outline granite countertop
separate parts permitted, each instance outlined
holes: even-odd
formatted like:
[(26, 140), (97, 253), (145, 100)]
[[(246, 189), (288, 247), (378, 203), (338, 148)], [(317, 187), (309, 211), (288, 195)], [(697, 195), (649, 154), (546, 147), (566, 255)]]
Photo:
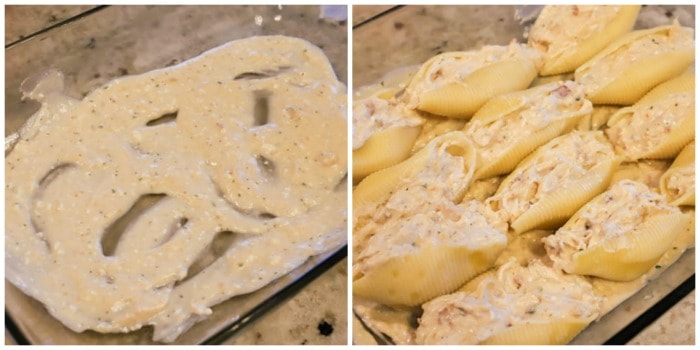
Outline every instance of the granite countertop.
[[(406, 6), (353, 30), (353, 88), (378, 82), (383, 75), (393, 69), (418, 64), (441, 52), (464, 50), (489, 44), (498, 45), (506, 44), (512, 37), (509, 33), (522, 33), (523, 28), (514, 20), (515, 6)], [(630, 340), (628, 344), (695, 344), (695, 293), (691, 292), (647, 327)], [(694, 8), (690, 6), (647, 6), (642, 9), (638, 18), (637, 28), (646, 28), (668, 23), (671, 18), (678, 18), (681, 24), (694, 27)], [(370, 6), (354, 5), (353, 10), (353, 26), (386, 10), (387, 6)], [(360, 322), (354, 317), (353, 344), (372, 344), (376, 341), (363, 329)], [(667, 293), (669, 287), (649, 288), (651, 294), (640, 295), (639, 299), (647, 299), (644, 308), (648, 308), (662, 297), (661, 292)], [(630, 322), (629, 318), (642, 313), (641, 307), (630, 306), (632, 310), (624, 310), (629, 316), (621, 315), (625, 322)], [(694, 271), (693, 259), (686, 259), (683, 273), (688, 273), (687, 269)], [(642, 301), (629, 304), (641, 305)]]
[[(77, 97), (115, 77), (176, 63), (179, 57), (187, 58), (202, 51), (201, 47), (179, 44), (198, 40), (213, 43), (229, 41), (231, 36), (243, 37), (253, 35), (280, 33), (304, 38), (323, 48), (341, 80), (347, 81), (347, 21), (337, 17), (339, 11), (330, 11), (335, 18), (325, 19), (319, 17), (321, 12), (319, 6), (270, 6), (264, 7), (246, 6), (234, 9), (229, 7), (219, 9), (191, 7), (164, 7), (158, 9), (165, 16), (155, 25), (142, 21), (151, 7), (144, 11), (135, 7), (110, 8), (112, 23), (90, 23), (80, 27), (80, 21), (88, 23), (90, 15), (73, 22), (70, 30), (58, 29), (59, 35), (45, 37), (24, 47), (22, 55), (12, 55), (6, 59), (6, 99), (17, 98), (19, 92), (11, 90), (35, 68), (56, 65), (66, 70), (71, 94)], [(321, 345), (348, 344), (347, 277), (347, 259), (343, 259), (299, 291), (236, 333), (226, 344), (316, 344)], [(6, 6), (6, 45), (88, 10), (95, 6)], [(6, 107), (6, 133), (12, 128), (16, 129), (35, 108), (22, 104), (8, 105)], [(107, 27), (120, 22), (138, 23), (133, 32), (147, 31), (168, 40), (157, 40), (129, 37), (129, 33), (120, 32), (110, 33)], [(129, 50), (119, 48), (132, 46), (159, 52), (153, 57), (130, 56)], [(60, 54), (71, 55), (78, 65), (70, 65), (67, 59), (56, 59)], [(112, 46), (114, 50), (95, 56), (100, 46)], [(228, 27), (231, 23), (242, 23), (235, 34)], [(5, 344), (15, 344), (6, 328)], [(49, 50), (53, 55), (34, 55)], [(19, 114), (15, 120), (7, 118)]]

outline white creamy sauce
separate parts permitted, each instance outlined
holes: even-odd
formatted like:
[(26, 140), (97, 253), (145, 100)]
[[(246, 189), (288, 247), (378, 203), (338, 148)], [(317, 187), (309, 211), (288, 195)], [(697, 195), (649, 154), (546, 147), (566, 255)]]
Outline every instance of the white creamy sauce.
[(526, 59), (537, 63), (537, 67), (541, 61), (541, 56), (537, 50), (530, 48), (513, 40), (508, 46), (484, 46), (477, 50), (470, 51), (449, 53), (440, 55), (430, 66), (423, 77), (419, 80), (410, 84), (406, 91), (406, 100), (410, 108), (416, 108), (420, 103), (420, 95), (425, 92), (453, 83), (462, 83), (472, 74), (478, 70), (496, 63), (514, 59)]
[(474, 292), (469, 293), (461, 291), (437, 298), (423, 305), (424, 312), (419, 321), (419, 326), (416, 332), (416, 342), (420, 344), (477, 344), (496, 334), (516, 325), (527, 324), (547, 324), (558, 320), (576, 318), (585, 321), (591, 321), (599, 316), (602, 299), (594, 293), (591, 285), (583, 277), (560, 273), (535, 259), (526, 268), (512, 260), (502, 266), (492, 275), (480, 281)]
[(560, 6), (545, 6), (529, 33), (529, 43), (543, 53), (545, 62), (555, 59), (577, 49), (579, 45), (595, 35), (599, 35), (613, 19), (619, 15), (621, 7), (617, 6), (562, 5)]
[(588, 203), (577, 213), (578, 217), (575, 221), (559, 229), (555, 234), (544, 239), (545, 246), (556, 266), (570, 272), (570, 265), (575, 254), (601, 244), (607, 240), (615, 238), (623, 239), (620, 246), (623, 247), (630, 243), (624, 240), (626, 234), (632, 231), (649, 217), (657, 215), (678, 212), (677, 208), (668, 205), (662, 195), (654, 192), (645, 185), (641, 183), (629, 180), (623, 180), (615, 184), (611, 188)]
[(424, 122), (416, 112), (393, 100), (388, 100), (374, 96), (373, 96), (353, 102), (353, 116), (352, 120), (353, 124), (353, 150), (361, 148), (369, 138), (381, 131), (396, 127), (418, 126)]
[[(346, 240), (346, 186), (340, 185), (347, 173), (346, 93), (321, 50), (303, 40), (272, 35), (234, 41), (174, 67), (117, 79), (87, 95), (82, 101), (67, 100), (58, 90), (29, 94), (44, 104), (23, 131), (6, 158), (6, 259), (6, 278), (27, 294), (42, 302), (51, 314), (73, 331), (126, 332), (153, 324), (155, 341), (170, 341), (212, 312), (210, 307), (236, 295), (253, 292), (303, 263), (308, 257), (339, 246)], [(107, 256), (101, 243), (105, 231), (126, 214), (142, 195), (162, 193), (162, 198), (127, 225), (112, 256)], [(230, 247), (207, 268), (183, 281), (190, 267), (205, 253), (218, 232), (231, 231), (235, 237)], [(258, 124), (255, 117), (260, 96), (266, 96), (267, 121)], [(165, 115), (165, 123), (152, 123)]]
[(525, 164), (521, 164), (500, 187), (497, 193), (485, 202), (497, 209), (504, 219), (510, 222), (516, 219), (545, 196), (553, 192), (565, 190), (567, 185), (588, 175), (590, 169), (605, 160), (615, 157), (612, 147), (596, 138), (596, 132), (572, 132), (553, 140), (536, 151), (536, 155)]
[(630, 113), (625, 114), (605, 131), (607, 136), (614, 145), (618, 153), (624, 154), (627, 160), (636, 160), (642, 158), (656, 147), (691, 114), (695, 106), (693, 92), (671, 94), (651, 103), (646, 103), (633, 106)]
[(472, 120), (465, 126), (465, 131), (472, 141), (477, 150), (478, 157), (486, 162), (494, 159), (509, 148), (555, 121), (569, 117), (571, 113), (592, 108), (591, 102), (585, 99), (582, 86), (572, 81), (552, 83), (535, 88), (532, 93), (527, 95), (527, 99), (521, 106), (510, 113), (487, 123), (477, 120)]
[(615, 50), (604, 56), (600, 57), (598, 61), (578, 73), (577, 77), (577, 81), (585, 87), (586, 94), (594, 93), (617, 79), (625, 72), (629, 65), (639, 60), (671, 52), (685, 49), (689, 47), (694, 47), (693, 30), (682, 28), (677, 24), (666, 31), (659, 31), (642, 36), (634, 40), (619, 47)]

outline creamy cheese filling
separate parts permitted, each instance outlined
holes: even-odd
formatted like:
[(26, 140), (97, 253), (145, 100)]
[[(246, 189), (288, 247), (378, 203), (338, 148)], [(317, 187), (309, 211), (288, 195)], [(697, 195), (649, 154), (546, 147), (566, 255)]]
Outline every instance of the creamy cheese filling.
[(632, 112), (624, 115), (605, 131), (608, 137), (618, 152), (625, 155), (628, 160), (636, 160), (641, 158), (660, 144), (694, 110), (694, 93), (689, 92), (671, 94), (654, 102), (632, 106)]
[(388, 100), (373, 96), (353, 102), (353, 125), (353, 150), (361, 148), (369, 138), (381, 131), (394, 127), (415, 126), (422, 124), (422, 120), (416, 112), (392, 100)]
[(666, 189), (669, 201), (675, 200), (695, 190), (695, 164), (694, 162), (681, 167), (675, 168), (668, 170), (672, 172), (668, 177), (666, 183)]
[(479, 158), (485, 161), (493, 160), (508, 149), (555, 121), (570, 117), (571, 113), (586, 109), (592, 109), (591, 102), (585, 99), (582, 86), (572, 81), (558, 82), (537, 87), (532, 94), (528, 94), (522, 106), (502, 117), (487, 123), (476, 120), (470, 121), (464, 130), (476, 147)]
[(629, 244), (626, 234), (632, 231), (649, 217), (662, 214), (678, 212), (677, 208), (668, 205), (663, 196), (651, 190), (644, 184), (629, 180), (622, 180), (614, 185), (607, 191), (595, 198), (587, 204), (577, 213), (578, 217), (573, 223), (569, 222), (554, 234), (544, 239), (545, 246), (556, 266), (563, 267), (568, 266), (576, 253), (586, 250), (610, 239), (617, 238), (622, 239), (620, 246), (623, 247)]
[(494, 196), (488, 199), (487, 203), (498, 208), (500, 214), (510, 223), (548, 194), (557, 191), (565, 191), (567, 184), (587, 176), (589, 170), (606, 159), (612, 159), (615, 155), (613, 149), (609, 144), (601, 142), (596, 136), (596, 132), (572, 132), (572, 133), (556, 138), (538, 150), (534, 158), (517, 168)]
[(406, 92), (408, 97), (408, 104), (410, 108), (414, 108), (419, 105), (420, 99), (420, 95), (424, 92), (428, 91), (453, 83), (461, 83), (468, 77), (476, 71), (480, 69), (496, 63), (512, 59), (526, 59), (537, 63), (538, 67), (542, 57), (538, 51), (513, 41), (508, 46), (484, 46), (478, 50), (461, 52), (448, 53), (440, 55), (430, 66), (422, 77), (416, 77), (421, 79), (409, 85), (409, 87)]
[(425, 246), (448, 245), (459, 245), (477, 248), (496, 242), (506, 242), (505, 232), (507, 228), (490, 209), (478, 202), (455, 204), (456, 197), (463, 187), (463, 179), (465, 175), (464, 159), (441, 152), (444, 156), (436, 159), (417, 175), (394, 192), (385, 204), (373, 209), (364, 211), (365, 219), (361, 227), (356, 227), (354, 247), (355, 255), (353, 270), (354, 274), (361, 274), (378, 266), (392, 258), (418, 251)]
[(622, 6), (559, 5), (561, 6), (545, 6), (528, 35), (529, 43), (543, 53), (546, 62), (576, 50), (578, 45), (594, 36), (603, 32), (608, 24), (619, 15)]
[(513, 326), (525, 324), (546, 324), (574, 319), (589, 322), (598, 317), (602, 300), (595, 294), (591, 285), (583, 277), (560, 273), (536, 260), (532, 261), (527, 267), (520, 266), (514, 259), (499, 268), (496, 273), (480, 281), (475, 291), (470, 293), (461, 291), (437, 298), (423, 305), (423, 312), (416, 335), (416, 341), (420, 344), (477, 344)]
[(578, 73), (577, 81), (584, 85), (586, 94), (592, 94), (620, 77), (631, 64), (637, 61), (645, 58), (685, 49), (689, 47), (694, 47), (693, 31), (682, 27), (677, 23), (667, 31), (660, 31), (643, 36), (621, 46), (609, 54), (602, 57), (596, 62)]

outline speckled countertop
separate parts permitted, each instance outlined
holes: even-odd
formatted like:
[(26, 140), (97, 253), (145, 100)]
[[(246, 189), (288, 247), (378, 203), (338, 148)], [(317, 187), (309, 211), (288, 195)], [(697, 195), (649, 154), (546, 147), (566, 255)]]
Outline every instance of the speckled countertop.
[[(28, 43), (6, 49), (6, 134), (16, 129), (37, 106), (19, 103), (17, 88), (22, 79), (35, 72), (50, 67), (58, 67), (66, 73), (68, 93), (79, 98), (92, 89), (117, 76), (136, 73), (173, 64), (228, 41), (253, 35), (281, 34), (305, 38), (323, 49), (334, 67), (340, 80), (347, 81), (347, 21), (319, 19), (320, 6), (262, 6), (186, 7), (166, 6), (156, 7), (109, 7), (109, 21), (97, 20), (91, 15), (56, 29), (51, 29), (51, 34), (31, 39)], [(347, 276), (347, 259), (343, 259), (299, 291), (236, 333), (226, 344), (315, 344), (324, 345), (348, 343)], [(6, 6), (6, 45), (86, 11), (95, 6)], [(6, 330), (5, 344), (14, 344), (13, 340)], [(148, 35), (135, 35), (141, 32)]]
[[(386, 73), (396, 68), (419, 64), (439, 53), (448, 51), (465, 50), (489, 44), (496, 45), (506, 44), (513, 36), (508, 33), (522, 33), (523, 28), (513, 17), (518, 6), (406, 6), (372, 21), (363, 23), (353, 30), (353, 88), (377, 82)], [(695, 344), (695, 293), (691, 292), (631, 340), (628, 344)], [(655, 6), (643, 8), (638, 18), (637, 28), (646, 28), (668, 23), (671, 18), (678, 18), (681, 24), (694, 27), (694, 6)], [(669, 287), (658, 286), (650, 288), (638, 299), (647, 299), (628, 303), (623, 308), (631, 308), (608, 322), (614, 323), (621, 319), (625, 325), (662, 297), (661, 292), (668, 293)], [(368, 6), (354, 5), (353, 10), (353, 26), (389, 8), (385, 6)], [(353, 342), (359, 344), (373, 343), (374, 339), (365, 332), (355, 318)], [(677, 263), (685, 265), (678, 274), (684, 276), (694, 271), (694, 255)]]

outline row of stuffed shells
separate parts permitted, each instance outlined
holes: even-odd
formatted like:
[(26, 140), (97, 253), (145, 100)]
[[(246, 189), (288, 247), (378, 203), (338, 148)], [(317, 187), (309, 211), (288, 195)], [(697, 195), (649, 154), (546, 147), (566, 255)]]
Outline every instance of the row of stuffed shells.
[[(417, 111), (455, 118), (484, 119), (483, 114), (493, 115), (489, 110), (502, 108), (514, 101), (498, 101), (498, 96), (526, 88), (541, 71), (543, 55), (550, 58), (549, 63), (559, 60), (561, 48), (557, 46), (561, 41), (572, 46), (571, 40), (555, 31), (561, 18), (554, 20), (550, 13), (558, 13), (561, 7), (549, 6), (543, 10), (542, 22), (534, 26), (535, 38), (531, 37), (530, 45), (541, 49), (546, 42), (544, 53), (522, 44), (512, 43), (508, 46), (486, 46), (479, 50), (462, 52), (451, 52), (438, 55), (424, 63), (415, 74), (405, 74), (411, 78), (405, 90), (390, 88), (377, 89), (373, 95), (354, 105), (353, 131), (354, 139), (362, 138), (364, 143), (353, 142), (354, 155), (353, 178), (357, 181), (372, 172), (390, 166), (408, 157), (421, 129)], [(606, 15), (595, 17), (604, 22), (591, 26), (597, 33), (588, 33), (579, 39), (585, 41), (576, 47), (587, 52), (608, 43), (610, 38), (622, 36), (575, 70), (575, 79), (580, 85), (586, 98), (594, 103), (633, 104), (655, 86), (685, 71), (694, 60), (693, 30), (675, 24), (627, 33), (638, 11), (638, 6), (576, 6), (579, 20), (600, 12)], [(368, 135), (360, 126), (368, 124), (371, 119), (382, 127), (372, 128), (375, 135)], [(393, 106), (379, 112), (375, 111), (379, 105)], [(515, 95), (507, 97), (518, 99), (523, 97)], [(483, 177), (494, 175), (487, 171)], [(588, 57), (584, 54), (572, 57)], [(379, 118), (385, 114), (390, 118)], [(552, 40), (552, 36), (561, 40)]]

